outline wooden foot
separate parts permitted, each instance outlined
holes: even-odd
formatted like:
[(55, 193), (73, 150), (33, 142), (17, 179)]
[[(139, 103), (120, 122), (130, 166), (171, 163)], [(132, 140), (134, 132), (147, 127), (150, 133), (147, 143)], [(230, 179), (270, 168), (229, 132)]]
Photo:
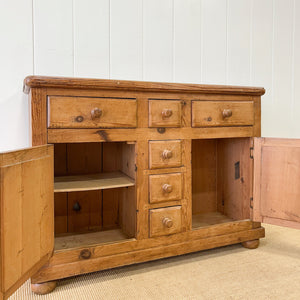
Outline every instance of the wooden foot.
[(55, 289), (57, 284), (56, 281), (51, 281), (42, 283), (31, 284), (31, 289), (34, 293), (39, 295), (43, 295), (47, 294), (51, 292)]
[(257, 240), (246, 241), (241, 243), (243, 247), (250, 249), (256, 249), (259, 245), (259, 239), (255, 239)]

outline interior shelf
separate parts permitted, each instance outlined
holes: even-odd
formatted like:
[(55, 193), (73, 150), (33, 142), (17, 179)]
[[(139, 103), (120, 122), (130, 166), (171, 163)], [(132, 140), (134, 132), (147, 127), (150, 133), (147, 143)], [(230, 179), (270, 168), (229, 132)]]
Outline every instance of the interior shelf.
[(90, 233), (74, 234), (56, 237), (55, 240), (55, 245), (54, 250), (57, 251), (65, 249), (72, 249), (84, 246), (85, 247), (94, 245), (105, 244), (123, 241), (128, 241), (129, 239), (127, 235), (123, 233), (121, 229), (112, 229), (114, 230), (109, 230)]
[(192, 229), (196, 229), (202, 227), (218, 224), (230, 222), (232, 222), (235, 220), (233, 219), (228, 217), (219, 212), (208, 212), (210, 213), (205, 213), (193, 215), (192, 220)]
[(135, 185), (135, 181), (131, 178), (123, 173), (119, 171), (117, 172), (102, 173), (87, 175), (66, 176), (54, 177), (54, 192), (58, 193), (61, 192), (90, 191), (93, 190), (99, 190), (117, 188), (133, 186)]

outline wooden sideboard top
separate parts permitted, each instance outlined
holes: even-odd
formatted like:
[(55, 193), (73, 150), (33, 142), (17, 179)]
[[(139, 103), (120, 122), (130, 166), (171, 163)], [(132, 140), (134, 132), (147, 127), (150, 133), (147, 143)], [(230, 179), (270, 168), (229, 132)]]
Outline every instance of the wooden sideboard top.
[(227, 86), (223, 85), (210, 85), (194, 84), (172, 83), (138, 81), (113, 80), (105, 79), (72, 78), (64, 77), (33, 76), (29, 76), (24, 79), (23, 91), (28, 94), (31, 88), (61, 88), (84, 89), (113, 89), (131, 91), (141, 91), (164, 92), (178, 92), (201, 93), (226, 94), (251, 95), (259, 96), (265, 94), (265, 89), (260, 87)]

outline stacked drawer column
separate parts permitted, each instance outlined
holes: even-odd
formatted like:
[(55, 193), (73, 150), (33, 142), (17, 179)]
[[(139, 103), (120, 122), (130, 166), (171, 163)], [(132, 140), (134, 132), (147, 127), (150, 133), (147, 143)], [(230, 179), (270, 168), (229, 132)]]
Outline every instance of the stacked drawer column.
[(190, 217), (188, 211), (190, 210), (189, 201), (190, 186), (188, 183), (189, 178), (188, 174), (190, 174), (189, 170), (186, 166), (188, 153), (191, 153), (188, 149), (190, 144), (189, 140), (165, 140), (163, 141), (149, 141), (149, 174), (148, 179), (149, 193), (148, 197), (149, 205), (149, 237), (153, 237), (178, 233), (190, 229)]
[(185, 115), (186, 105), (182, 100), (170, 100), (148, 99), (148, 124), (144, 120), (143, 124), (158, 131), (160, 135), (159, 139), (151, 139), (141, 142), (137, 141), (137, 156), (138, 172), (137, 177), (139, 181), (137, 184), (137, 205), (138, 209), (137, 216), (137, 238), (140, 239), (169, 235), (189, 230), (191, 225), (191, 141), (179, 139), (164, 139), (164, 133), (173, 128), (182, 127), (182, 121)]

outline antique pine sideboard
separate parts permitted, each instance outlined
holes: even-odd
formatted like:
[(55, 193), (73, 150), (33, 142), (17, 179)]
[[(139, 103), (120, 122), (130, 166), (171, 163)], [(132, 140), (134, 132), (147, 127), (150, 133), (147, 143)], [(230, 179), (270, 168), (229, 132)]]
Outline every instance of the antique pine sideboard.
[(300, 184), (300, 140), (259, 138), (261, 121), (260, 102), (264, 88), (86, 79), (31, 76), (24, 80), (24, 92), (28, 94), (31, 104), (32, 148), (0, 154), (1, 211), (0, 270), (1, 299), (5, 299), (17, 289), (25, 280), (31, 277), (33, 291), (40, 294), (51, 292), (56, 286), (56, 280), (80, 274), (238, 243), (247, 248), (256, 248), (264, 234), (260, 221), (299, 228), (300, 214)]

